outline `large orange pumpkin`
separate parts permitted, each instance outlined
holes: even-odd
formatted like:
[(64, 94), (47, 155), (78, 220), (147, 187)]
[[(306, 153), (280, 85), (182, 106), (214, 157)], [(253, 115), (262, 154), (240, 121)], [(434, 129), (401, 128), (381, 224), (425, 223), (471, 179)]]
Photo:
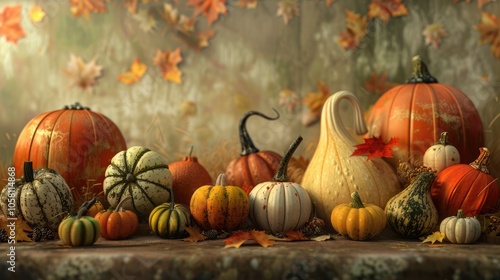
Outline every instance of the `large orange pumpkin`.
[(256, 111), (247, 112), (240, 121), (239, 128), (239, 133), (241, 145), (241, 152), (240, 157), (232, 160), (227, 167), (226, 171), (227, 181), (228, 185), (245, 186), (250, 189), (261, 182), (271, 181), (275, 173), (277, 172), (282, 156), (275, 152), (267, 150), (261, 151), (255, 147), (246, 128), (246, 121), (250, 116), (257, 115), (268, 120), (275, 120), (279, 118), (279, 113), (274, 109), (273, 109), (277, 115), (276, 117), (272, 118)]
[(451, 86), (439, 83), (434, 77), (430, 75), (425, 64), (418, 55), (413, 60), (413, 74), (406, 84), (397, 86), (384, 93), (373, 106), (368, 119), (369, 136), (382, 137), (383, 141), (388, 141), (393, 137), (399, 138), (398, 145), (394, 149), (393, 155), (396, 160), (416, 162), (421, 161), (426, 150), (438, 140), (442, 132), (447, 131), (449, 139), (459, 151), (462, 162), (472, 162), (475, 158), (475, 149), (484, 146), (483, 126), (479, 115), (472, 101), (461, 91)]
[[(75, 105), (67, 106), (63, 109), (44, 113), (33, 118), (24, 128), (19, 135), (15, 148), (13, 158), (13, 164), (16, 170), (16, 176), (21, 176), (23, 172), (23, 162), (32, 160), (34, 168), (48, 168), (56, 170), (66, 181), (72, 192), (76, 201), (82, 201), (86, 193), (91, 196), (102, 192), (102, 184), (106, 169), (112, 157), (120, 151), (126, 149), (126, 143), (119, 129), (112, 121), (102, 114), (93, 111), (76, 103)], [(94, 180), (92, 184), (87, 184), (87, 179)], [(87, 190), (88, 185), (92, 187)]]

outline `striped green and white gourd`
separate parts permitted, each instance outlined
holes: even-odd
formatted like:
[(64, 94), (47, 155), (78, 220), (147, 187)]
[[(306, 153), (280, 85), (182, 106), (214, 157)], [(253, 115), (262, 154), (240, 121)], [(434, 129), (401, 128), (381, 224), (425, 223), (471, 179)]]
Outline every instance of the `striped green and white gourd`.
[[(64, 178), (54, 170), (46, 168), (34, 170), (32, 162), (24, 162), (24, 176), (20, 179), (16, 180), (14, 188), (14, 193), (9, 195), (9, 189), (7, 185), (0, 195), (0, 202), (3, 213), (7, 216), (20, 216), (33, 227), (38, 227), (49, 228), (55, 230), (63, 219), (72, 211), (73, 203), (73, 199), (71, 191)], [(9, 206), (14, 206), (14, 210), (11, 210)]]
[(185, 205), (174, 203), (174, 196), (172, 191), (171, 194), (171, 202), (162, 204), (156, 207), (151, 211), (148, 222), (151, 230), (158, 236), (165, 239), (175, 239), (184, 237), (188, 235), (186, 227), (193, 225), (190, 212)]
[(172, 176), (167, 163), (163, 156), (142, 146), (134, 146), (118, 153), (111, 159), (111, 163), (106, 170), (103, 186), (104, 192), (108, 201), (112, 207), (116, 207), (126, 197), (130, 196), (132, 199), (122, 205), (123, 209), (135, 211), (141, 219), (147, 219), (151, 211), (157, 206), (165, 202), (169, 202), (171, 198), (170, 191), (173, 181)]
[(411, 182), (409, 186), (389, 200), (385, 207), (385, 211), (387, 218), (387, 223), (391, 229), (403, 237), (408, 238), (417, 238), (432, 233), (438, 224), (439, 218), (437, 210), (433, 203), (430, 191), (431, 186), (436, 176), (433, 172), (422, 172)]

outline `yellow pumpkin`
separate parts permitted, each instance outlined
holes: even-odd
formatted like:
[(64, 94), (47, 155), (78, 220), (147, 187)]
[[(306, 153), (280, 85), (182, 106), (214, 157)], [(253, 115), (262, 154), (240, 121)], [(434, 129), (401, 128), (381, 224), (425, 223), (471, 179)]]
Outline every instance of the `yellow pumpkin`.
[(319, 143), (302, 179), (301, 184), (307, 191), (315, 205), (317, 215), (320, 219), (328, 220), (332, 211), (335, 206), (351, 201), (351, 193), (357, 191), (362, 197), (366, 198), (366, 203), (374, 204), (383, 208), (389, 199), (401, 191), (399, 180), (393, 168), (381, 158), (374, 157), (367, 161), (367, 156), (351, 156), (355, 149), (355, 145), (360, 143), (348, 131), (342, 121), (342, 115), (340, 107), (341, 101), (346, 100), (354, 107), (356, 133), (361, 135), (367, 132), (365, 124), (358, 100), (351, 92), (341, 91), (329, 96), (322, 109)]
[(348, 204), (342, 204), (338, 205), (332, 210), (331, 217), (331, 222), (334, 229), (343, 236), (346, 236), (353, 240), (360, 241), (372, 238), (380, 234), (385, 227), (387, 221), (385, 213), (383, 209), (376, 205), (370, 204), (363, 204), (359, 195), (356, 191), (351, 194), (352, 201)]

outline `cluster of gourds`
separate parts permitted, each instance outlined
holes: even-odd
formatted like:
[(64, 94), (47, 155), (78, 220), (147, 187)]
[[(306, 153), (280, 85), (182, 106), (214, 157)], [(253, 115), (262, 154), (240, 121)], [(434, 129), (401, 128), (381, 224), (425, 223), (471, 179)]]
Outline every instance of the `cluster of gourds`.
[[(423, 236), (435, 230), (441, 220), (441, 228), (450, 242), (474, 242), (480, 235), (474, 215), (495, 210), (500, 199), (498, 184), (488, 172), (489, 152), (484, 146), (482, 123), (475, 108), (466, 95), (453, 87), (441, 84), (429, 74), (425, 65), (418, 56), (414, 58), (413, 75), (408, 83), (389, 90), (374, 105), (366, 126), (357, 98), (351, 92), (341, 91), (329, 97), (323, 106), (319, 140), (315, 152), (303, 174), (296, 178), (287, 178), (293, 153), (303, 138), (299, 136), (283, 156), (273, 151), (261, 151), (255, 147), (246, 128), (247, 118), (256, 115), (271, 121), (280, 116), (271, 117), (255, 111), (246, 112), (239, 124), (241, 155), (229, 163), (225, 172), (219, 175), (214, 185), (208, 172), (190, 152), (184, 159), (169, 164), (160, 154), (142, 146), (125, 147), (125, 142), (118, 128), (106, 117), (78, 104), (35, 117), (21, 132), (14, 154), (14, 167), (24, 177), (16, 181), (16, 212), (33, 225), (59, 229), (60, 239), (73, 246), (93, 244), (99, 236), (111, 240), (128, 238), (136, 232), (140, 220), (147, 220), (151, 230), (161, 238), (181, 238), (187, 235), (186, 228), (195, 224), (204, 230), (232, 231), (241, 228), (249, 219), (256, 228), (276, 233), (299, 229), (311, 218), (314, 203), (316, 217), (329, 221), (334, 230), (354, 240), (366, 240), (378, 235), (387, 225), (401, 236), (411, 238)], [(348, 100), (354, 109), (354, 128), (357, 134), (383, 138), (385, 142), (396, 136), (399, 141), (394, 153), (395, 160), (421, 162), (434, 172), (423, 172), (402, 190), (393, 162), (374, 157), (368, 160), (363, 156), (351, 156), (358, 141), (343, 124), (340, 103)], [(81, 197), (85, 191), (97, 193), (103, 191), (110, 209), (93, 200), (84, 203), (75, 215), (62, 215), (73, 212), (75, 197)], [(89, 177), (103, 183), (92, 190), (83, 190)], [(0, 199), (3, 212), (7, 213), (8, 192), (5, 187)], [(469, 146), (481, 147), (479, 157), (473, 160)], [(461, 227), (471, 228), (467, 234)], [(459, 145), (450, 145), (449, 138)], [(34, 165), (46, 168), (33, 170)], [(473, 163), (462, 165), (460, 160)]]

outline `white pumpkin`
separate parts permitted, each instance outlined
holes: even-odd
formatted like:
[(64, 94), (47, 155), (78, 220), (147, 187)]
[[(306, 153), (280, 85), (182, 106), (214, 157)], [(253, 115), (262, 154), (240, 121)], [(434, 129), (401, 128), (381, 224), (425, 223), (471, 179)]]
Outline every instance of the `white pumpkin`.
[(423, 165), (430, 168), (438, 173), (447, 167), (460, 163), (460, 155), (458, 149), (453, 146), (448, 140), (448, 132), (442, 132), (439, 139), (435, 144), (428, 148), (424, 154), (423, 161)]
[(480, 222), (474, 217), (465, 217), (461, 209), (457, 212), (457, 216), (451, 216), (446, 218), (441, 222), (440, 227), (440, 232), (444, 232), (446, 240), (452, 243), (457, 243), (464, 244), (473, 243), (477, 241), (481, 235), (481, 230), (482, 230)]
[(355, 150), (355, 145), (359, 143), (347, 129), (342, 121), (343, 116), (340, 106), (343, 100), (349, 101), (354, 109), (354, 128), (358, 135), (366, 134), (367, 130), (358, 101), (354, 94), (346, 91), (339, 91), (327, 98), (322, 110), (320, 129), (320, 137), (314, 154), (304, 174), (301, 184), (306, 190), (314, 203), (317, 217), (326, 221), (330, 220), (330, 216), (334, 207), (340, 204), (349, 203), (353, 192), (357, 191), (361, 197), (365, 198), (365, 203), (374, 204), (384, 209), (388, 200), (401, 191), (399, 180), (393, 168), (381, 158), (375, 157), (368, 160), (366, 156), (351, 156)]
[(72, 211), (73, 203), (73, 198), (69, 187), (63, 177), (53, 170), (44, 168), (38, 169), (34, 171), (32, 162), (24, 162), (24, 177), (15, 181), (13, 193), (9, 185), (5, 186), (0, 195), (0, 205), (3, 213), (7, 216), (15, 217), (20, 216), (33, 227), (49, 228), (53, 230), (57, 229), (61, 221)]
[(260, 183), (253, 188), (249, 195), (250, 205), (250, 209), (249, 218), (257, 228), (267, 230), (274, 233), (292, 230), (296, 230), (304, 226), (309, 219), (312, 213), (312, 203), (308, 194), (304, 188), (298, 184), (293, 182), (288, 182), (287, 171), (287, 165), (294, 151), (303, 139), (299, 136), (291, 146), (282, 159), (276, 175), (274, 176), (273, 181)]
[(152, 210), (157, 206), (166, 202), (171, 202), (170, 190), (172, 187), (173, 178), (166, 161), (161, 155), (142, 146), (134, 146), (118, 153), (111, 159), (111, 163), (106, 170), (103, 188), (108, 201), (112, 207), (116, 207), (122, 200), (129, 196), (133, 199), (123, 204), (124, 209), (131, 210), (137, 213), (141, 218), (147, 218)]

